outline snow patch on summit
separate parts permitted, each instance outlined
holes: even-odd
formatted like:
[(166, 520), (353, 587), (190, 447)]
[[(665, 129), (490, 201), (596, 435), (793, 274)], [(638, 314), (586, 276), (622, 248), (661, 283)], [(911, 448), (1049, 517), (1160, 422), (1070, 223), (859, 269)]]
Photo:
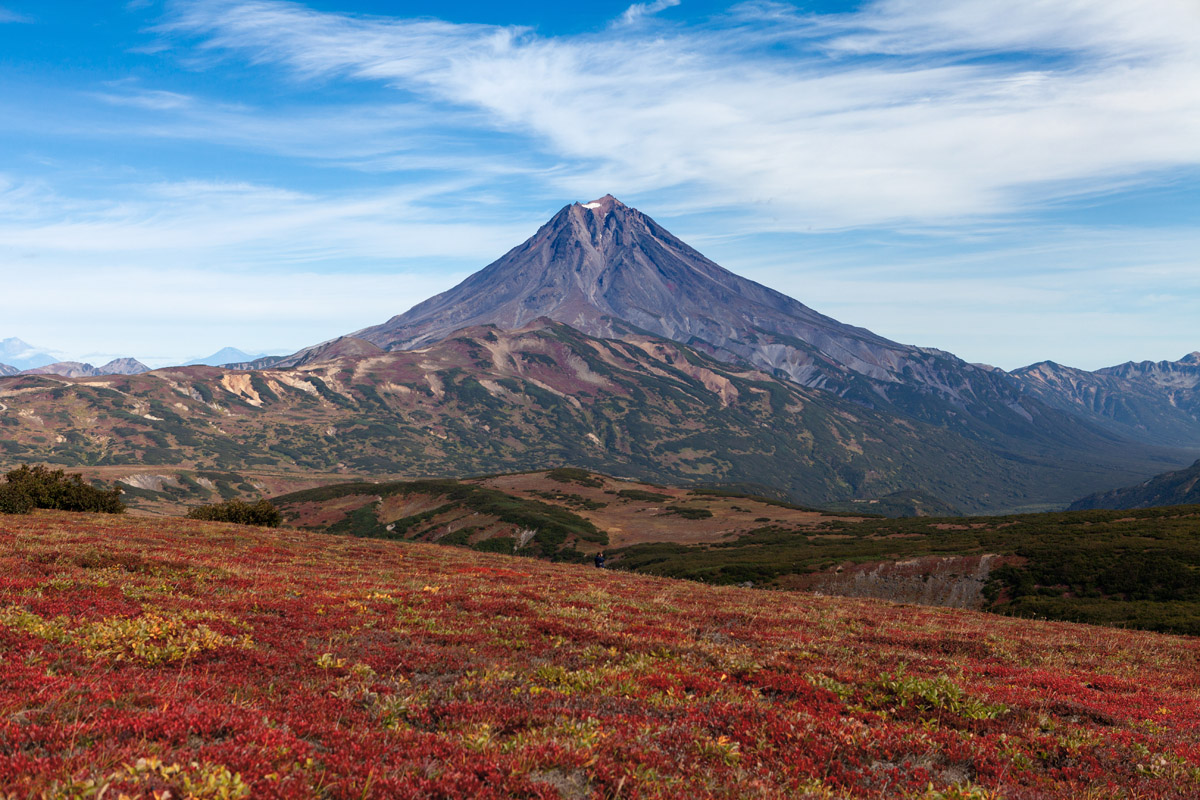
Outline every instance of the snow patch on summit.
[(588, 209), (593, 209), (601, 207), (601, 202), (591, 202), (593, 203), (582, 204), (582, 207)]

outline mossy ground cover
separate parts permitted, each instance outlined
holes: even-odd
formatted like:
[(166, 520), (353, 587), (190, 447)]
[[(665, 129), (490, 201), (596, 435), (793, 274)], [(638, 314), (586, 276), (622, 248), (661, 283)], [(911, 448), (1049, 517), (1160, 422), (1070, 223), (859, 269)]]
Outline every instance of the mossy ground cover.
[(377, 798), (1007, 798), (1191, 798), (1200, 794), (1200, 639), (838, 598), (722, 587), (427, 545), (192, 521), (39, 512), (0, 521), (0, 797)]

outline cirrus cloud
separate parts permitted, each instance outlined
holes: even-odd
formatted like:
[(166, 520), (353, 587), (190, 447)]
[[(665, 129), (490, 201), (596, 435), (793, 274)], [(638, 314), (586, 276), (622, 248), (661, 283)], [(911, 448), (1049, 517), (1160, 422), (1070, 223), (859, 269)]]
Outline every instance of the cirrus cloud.
[[(850, 14), (817, 16), (774, 5), (747, 5), (705, 23), (546, 38), (521, 28), (323, 13), (284, 0), (177, 2), (167, 31), (197, 37), (200, 50), (282, 68), (295, 79), (371, 81), (420, 100), (424, 112), (471, 110), (480, 128), (529, 138), (530, 146), (569, 165), (552, 178), (565, 191), (605, 181), (628, 192), (672, 192), (680, 208), (763, 208), (771, 222), (796, 229), (931, 223), (1017, 213), (1068, 197), (1106, 191), (1116, 182), (1156, 181), (1163, 170), (1200, 163), (1200, 52), (1200, 9), (1186, 0), (1060, 2), (1025, 0), (998, 7), (989, 0), (883, 0)], [(645, 14), (662, 4), (638, 4), (626, 13)]]

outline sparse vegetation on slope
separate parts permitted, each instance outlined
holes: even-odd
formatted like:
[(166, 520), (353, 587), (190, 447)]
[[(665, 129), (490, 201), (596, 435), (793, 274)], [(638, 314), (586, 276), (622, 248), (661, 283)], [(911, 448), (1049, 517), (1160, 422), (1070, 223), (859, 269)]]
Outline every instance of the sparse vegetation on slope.
[(987, 578), (983, 589), (983, 608), (999, 613), (1200, 635), (1200, 506), (1185, 506), (1128, 512), (1064, 512), (1004, 517), (830, 520), (814, 531), (772, 523), (726, 541), (703, 544), (649, 543), (609, 551), (617, 568), (718, 583), (753, 582), (758, 585), (799, 587), (810, 584), (809, 576), (853, 564), (880, 564), (924, 557), (981, 557), (988, 553), (1007, 557)]
[(1174, 465), (1114, 446), (1118, 460), (1090, 452), (1067, 464), (1057, 449), (1053, 457), (1009, 458), (953, 431), (866, 409), (836, 396), (714, 360), (675, 343), (635, 334), (626, 341), (594, 339), (563, 325), (547, 324), (520, 331), (471, 328), (426, 350), (357, 356), (284, 370), (243, 372), (207, 367), (172, 368), (140, 375), (74, 380), (28, 376), (0, 379), (0, 458), (12, 463), (38, 461), (82, 467), (159, 466), (174, 472), (398, 475), (439, 477), (534, 469), (562, 463), (665, 483), (760, 485), (809, 505), (881, 495), (911, 487), (916, 475), (930, 492), (966, 510), (1038, 509), (1065, 503), (1095, 488), (1100, 481), (1120, 482)]
[[(581, 541), (606, 546), (609, 538), (590, 521), (559, 505), (520, 497), (478, 485), (446, 480), (428, 480), (377, 484), (348, 484), (303, 491), (276, 498), (276, 503), (295, 518), (306, 504), (350, 499), (345, 516), (328, 527), (329, 532), (364, 537), (428, 540), (449, 544), (468, 545), (491, 552), (505, 552), (562, 560), (583, 560), (576, 547)], [(400, 505), (390, 505), (389, 500), (400, 500)], [(389, 514), (384, 505), (397, 509)]]
[(414, 544), (200, 522), (43, 513), (0, 519), (0, 708), (0, 787), (12, 798), (195, 796), (209, 798), (696, 798), (1004, 798), (1008, 800), (1096, 797), (1191, 798), (1200, 790), (1200, 641), (876, 602), (726, 588)]

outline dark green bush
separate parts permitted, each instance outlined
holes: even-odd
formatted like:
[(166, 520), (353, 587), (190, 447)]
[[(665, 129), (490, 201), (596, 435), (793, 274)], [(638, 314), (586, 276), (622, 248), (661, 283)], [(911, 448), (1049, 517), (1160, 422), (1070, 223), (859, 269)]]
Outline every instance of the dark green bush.
[(25, 504), (17, 497), (23, 495), (34, 508), (82, 512), (123, 513), (126, 507), (121, 500), (121, 489), (115, 487), (109, 490), (99, 489), (85, 482), (80, 474), (66, 475), (62, 469), (52, 470), (42, 465), (32, 466), (24, 465), (5, 474), (4, 494), (10, 499), (0, 502), (20, 509)]
[(25, 514), (33, 510), (34, 506), (33, 502), (29, 495), (18, 486), (6, 483), (0, 485), (0, 514)]
[(682, 506), (668, 506), (663, 513), (675, 514), (684, 518), (694, 520), (711, 518), (713, 515), (711, 511), (707, 509)]
[(262, 499), (252, 504), (235, 499), (223, 503), (200, 506), (190, 509), (186, 517), (192, 519), (233, 523), (266, 527), (278, 527), (284, 521), (281, 512), (269, 501)]
[(571, 483), (600, 489), (604, 484), (603, 478), (582, 469), (571, 467), (563, 467), (547, 471), (546, 478), (562, 483)]
[(630, 500), (645, 502), (662, 502), (669, 501), (671, 497), (665, 494), (649, 491), (637, 489), (624, 489), (617, 492), (618, 496)]

